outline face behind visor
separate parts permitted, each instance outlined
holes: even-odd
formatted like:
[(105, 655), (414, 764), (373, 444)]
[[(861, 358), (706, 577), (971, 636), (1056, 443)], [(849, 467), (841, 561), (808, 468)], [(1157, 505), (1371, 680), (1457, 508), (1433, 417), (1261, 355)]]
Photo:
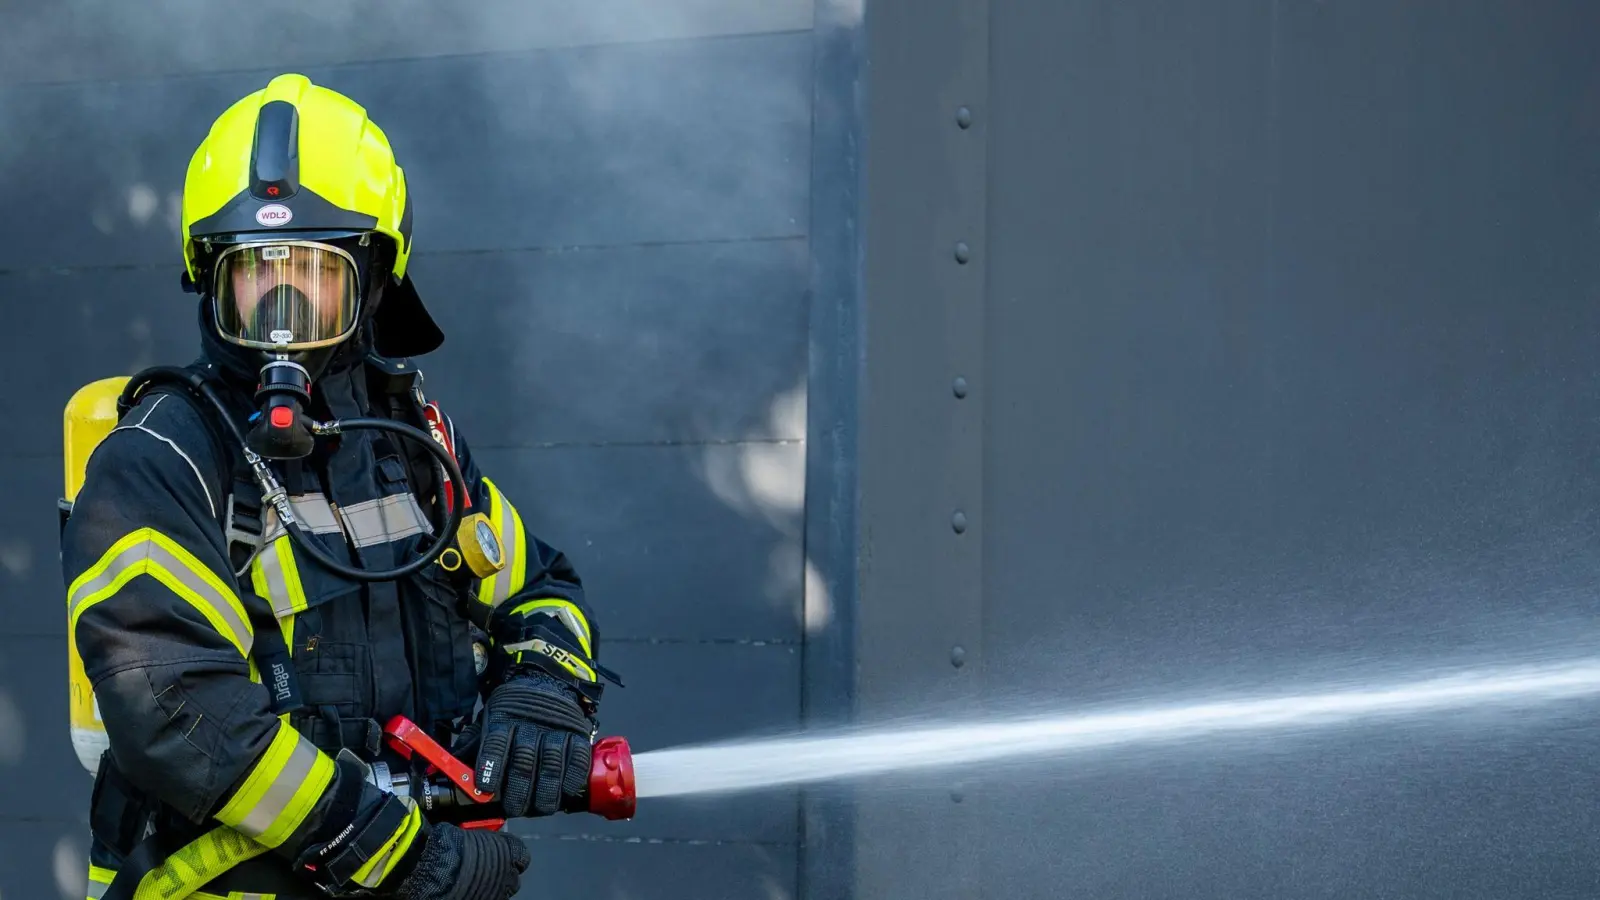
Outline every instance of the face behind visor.
[(361, 290), (360, 275), (354, 258), (341, 247), (313, 241), (249, 242), (228, 248), (217, 257), (214, 287), (217, 332), (225, 339), (240, 346), (269, 351), (288, 352), (309, 350), (334, 345), (348, 338), (359, 322)]

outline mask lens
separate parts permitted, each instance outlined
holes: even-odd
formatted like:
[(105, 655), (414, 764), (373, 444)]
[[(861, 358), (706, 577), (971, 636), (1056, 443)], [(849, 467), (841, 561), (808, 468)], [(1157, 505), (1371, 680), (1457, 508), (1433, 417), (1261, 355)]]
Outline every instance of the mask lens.
[(217, 327), (223, 337), (238, 344), (265, 349), (307, 349), (334, 343), (347, 337), (356, 322), (358, 292), (355, 265), (345, 253), (327, 246), (307, 243), (251, 244), (229, 251), (219, 260), (216, 273)]

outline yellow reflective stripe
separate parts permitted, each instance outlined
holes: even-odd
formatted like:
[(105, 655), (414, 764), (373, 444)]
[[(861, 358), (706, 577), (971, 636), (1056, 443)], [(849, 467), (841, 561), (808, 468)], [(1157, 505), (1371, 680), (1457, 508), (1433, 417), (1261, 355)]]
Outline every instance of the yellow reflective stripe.
[(561, 598), (542, 598), (519, 604), (510, 611), (514, 615), (525, 615), (541, 610), (549, 610), (548, 615), (552, 615), (574, 634), (586, 656), (593, 657), (588, 624), (583, 614), (575, 604)]
[(281, 717), (277, 734), (242, 786), (216, 816), (218, 820), (270, 848), (282, 844), (304, 820), (334, 777), (335, 762), (287, 723), (287, 717)]
[(290, 537), (286, 534), (274, 541), (270, 547), (255, 557), (251, 564), (252, 584), (257, 594), (268, 599), (276, 617), (282, 618), (307, 609), (309, 605), (300, 576)]
[(267, 847), (226, 826), (221, 826), (210, 831), (178, 850), (144, 876), (134, 895), (134, 900), (179, 900), (183, 898), (205, 898), (206, 894), (196, 892), (199, 887), (206, 884), (240, 863), (268, 852)]
[(190, 604), (246, 658), (253, 645), (253, 635), (246, 611), (231, 588), (190, 552), (165, 535), (147, 527), (136, 530), (114, 543), (97, 562), (74, 581), (68, 590), (69, 634), (75, 633), (77, 621), (88, 608), (114, 595), (129, 581), (142, 574), (151, 576)]
[(526, 577), (525, 530), (519, 514), (489, 478), (483, 477), (489, 499), (491, 523), (501, 542), (506, 565), (501, 570), (483, 580), (479, 589), (478, 600), (491, 606), (498, 606), (523, 588)]
[(523, 652), (535, 652), (545, 655), (564, 667), (576, 677), (592, 682), (597, 680), (592, 668), (563, 648), (541, 639), (537, 638), (527, 641), (503, 645), (503, 651), (512, 654), (518, 662), (522, 661), (521, 656)]
[(295, 616), (289, 615), (278, 619), (280, 630), (283, 636), (286, 650), (292, 658), (294, 649)]
[[(188, 900), (276, 900), (278, 895), (252, 892), (231, 892), (225, 896), (201, 891), (190, 892), (180, 889), (177, 893), (169, 895), (160, 892), (152, 896), (157, 896), (162, 900), (169, 900), (169, 898), (188, 898)], [(87, 900), (101, 900), (109, 889), (110, 881), (103, 884), (90, 884)]]
[[(277, 895), (251, 892), (230, 892), (226, 897), (192, 889), (203, 881), (192, 876), (184, 880), (175, 872), (169, 871), (164, 885), (159, 886), (147, 880), (143, 887), (135, 895), (141, 897), (158, 897), (162, 900), (185, 898), (189, 900), (275, 900)], [(89, 881), (86, 900), (101, 900), (116, 877), (116, 870), (90, 865), (89, 870)], [(229, 863), (223, 868), (230, 868), (235, 863)], [(208, 875), (204, 880), (210, 880), (213, 876)], [(244, 839), (234, 833), (239, 841)], [(232, 829), (218, 829), (218, 832)], [(213, 853), (213, 857), (220, 855)]]
[(385, 880), (409, 849), (421, 827), (422, 819), (420, 808), (407, 801), (408, 810), (407, 817), (395, 833), (382, 846), (374, 857), (355, 872), (353, 880), (364, 887), (371, 889), (377, 888)]
[(85, 900), (100, 900), (108, 889), (116, 874), (115, 870), (95, 866), (91, 864), (88, 871), (88, 888)]

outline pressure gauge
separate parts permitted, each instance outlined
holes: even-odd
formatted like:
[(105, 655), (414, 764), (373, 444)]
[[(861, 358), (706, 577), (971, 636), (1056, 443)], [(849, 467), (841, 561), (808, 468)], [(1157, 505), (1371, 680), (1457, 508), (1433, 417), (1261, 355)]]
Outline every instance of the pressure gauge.
[(505, 564), (503, 549), (499, 536), (488, 516), (482, 513), (475, 513), (463, 518), (457, 532), (457, 545), (466, 564), (476, 577), (485, 578), (501, 570)]

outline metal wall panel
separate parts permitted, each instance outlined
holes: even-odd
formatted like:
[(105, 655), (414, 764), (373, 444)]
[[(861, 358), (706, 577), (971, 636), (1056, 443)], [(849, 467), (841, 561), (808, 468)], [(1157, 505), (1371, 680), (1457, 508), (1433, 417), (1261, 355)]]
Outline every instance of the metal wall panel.
[[(157, 40), (168, 3), (118, 35), (119, 16), (82, 17), (83, 4), (0, 13), (0, 123), (27, 138), (0, 143), (0, 193), (29, 215), (0, 218), (0, 296), (13, 314), (0, 338), (9, 383), (44, 377), (37, 389), (8, 391), (0, 413), (21, 427), (3, 460), (20, 484), (0, 523), (0, 576), (13, 610), (0, 621), (0, 727), (22, 722), (0, 739), (0, 773), (51, 780), (52, 793), (0, 805), (0, 835), (32, 830), (27, 840), (0, 841), (0, 898), (82, 896), (82, 823), (89, 781), (68, 754), (55, 500), (61, 486), (60, 409), (71, 392), (88, 380), (194, 355), (193, 297), (177, 291), (175, 198), (190, 151), (225, 104), (264, 82), (269, 64), (296, 69), (358, 97), (396, 143), (418, 199), (416, 277), (450, 336), (445, 348), (422, 362), (429, 392), (457, 412), (486, 468), (523, 507), (530, 527), (574, 557), (604, 614), (605, 656), (629, 685), (608, 694), (605, 731), (629, 735), (637, 750), (797, 727), (802, 709), (809, 305), (816, 264), (808, 245), (813, 71), (810, 0), (749, 4), (704, 0), (643, 4), (619, 1), (557, 12), (536, 35), (525, 18), (478, 14), (471, 22), (351, 32), (343, 11), (281, 9), (281, 57), (239, 52), (235, 34), (170, 51)], [(528, 890), (600, 897), (794, 896), (798, 889), (799, 795), (781, 790), (727, 800), (660, 800), (626, 825), (578, 817), (520, 824), (544, 876)], [(238, 26), (214, 5), (191, 8), (200, 36)], [(38, 861), (61, 860), (62, 877)]]
[[(814, 80), (811, 173), (809, 365), (807, 391), (803, 680), (803, 716), (807, 725), (819, 728), (850, 722), (855, 713), (859, 538), (858, 448), (863, 318), (861, 215), (864, 44), (860, 0), (819, 0), (816, 7), (813, 59)], [(806, 898), (852, 897), (856, 854), (854, 807), (848, 785), (812, 785), (802, 792), (801, 846), (798, 896)]]
[(87, 879), (87, 850), (86, 825), (79, 821), (42, 821), (8, 817), (0, 820), (0, 844), (6, 848), (0, 858), (0, 897), (49, 900), (75, 900), (86, 895)]
[[(799, 486), (805, 447), (795, 444), (616, 446), (483, 451), (484, 466), (528, 497), (527, 527), (581, 559), (584, 581), (607, 605), (603, 639), (758, 642), (796, 646), (801, 640), (802, 549), (799, 541), (800, 511), (768, 501), (743, 483), (743, 472), (758, 466)], [(707, 487), (713, 477), (724, 485), (722, 496)]]
[[(806, 139), (809, 133), (810, 42), (807, 34), (778, 34), (699, 41), (600, 46), (492, 56), (461, 56), (307, 69), (306, 76), (357, 97), (390, 136), (415, 190), (415, 241), (428, 252), (788, 237), (803, 235), (807, 192)], [(269, 73), (257, 67), (250, 72), (192, 77), (0, 88), (0, 120), (25, 127), (31, 139), (0, 148), (0, 170), (16, 180), (9, 203), (30, 210), (32, 222), (0, 244), (0, 268), (149, 264), (173, 256), (178, 192), (191, 153), (220, 109), (263, 84)], [(130, 109), (151, 127), (130, 129)]]
[[(472, 446), (513, 447), (609, 443), (803, 440), (807, 310), (805, 240), (795, 239), (617, 247), (574, 251), (438, 254), (418, 259), (415, 279), (432, 297), (450, 346), (438, 355), (450, 369), (428, 389), (473, 426)], [(524, 415), (504, 416), (507, 408), (528, 410)]]
[[(948, 713), (975, 710), (986, 660), (983, 633), (984, 464), (983, 287), (987, 267), (985, 127), (988, 82), (987, 1), (919, 0), (913, 3), (868, 3), (864, 23), (870, 77), (866, 93), (863, 217), (864, 356), (859, 417), (860, 556), (856, 646), (857, 712), (867, 722), (933, 709)], [(984, 876), (977, 843), (969, 838), (980, 823), (973, 805), (963, 802), (967, 773), (956, 773), (948, 784), (914, 791), (857, 789), (855, 896), (877, 898), (947, 898), (976, 896)]]
[[(1594, 474), (1600, 274), (1593, 201), (1600, 192), (1600, 62), (1590, 46), (1600, 13), (1591, 3), (1336, 3), (993, 3), (985, 443), (985, 691), (998, 713), (1012, 699), (1059, 705), (1275, 691), (1332, 680), (1372, 681), (1426, 669), (1593, 650), (1599, 483)], [(1586, 705), (1525, 713), (1425, 717), (1366, 727), (1092, 755), (990, 782), (983, 827), (965, 833), (982, 847), (986, 896), (1181, 897), (1574, 897), (1592, 895), (1600, 870), (1591, 852), (1600, 718)]]
[[(78, 762), (67, 728), (68, 689), (65, 677), (44, 678), (43, 673), (65, 673), (65, 635), (48, 637), (0, 635), (0, 778), (16, 786), (3, 806), (0, 821), (75, 822), (84, 817), (91, 779)], [(34, 790), (34, 785), (50, 785), (50, 790)]]

